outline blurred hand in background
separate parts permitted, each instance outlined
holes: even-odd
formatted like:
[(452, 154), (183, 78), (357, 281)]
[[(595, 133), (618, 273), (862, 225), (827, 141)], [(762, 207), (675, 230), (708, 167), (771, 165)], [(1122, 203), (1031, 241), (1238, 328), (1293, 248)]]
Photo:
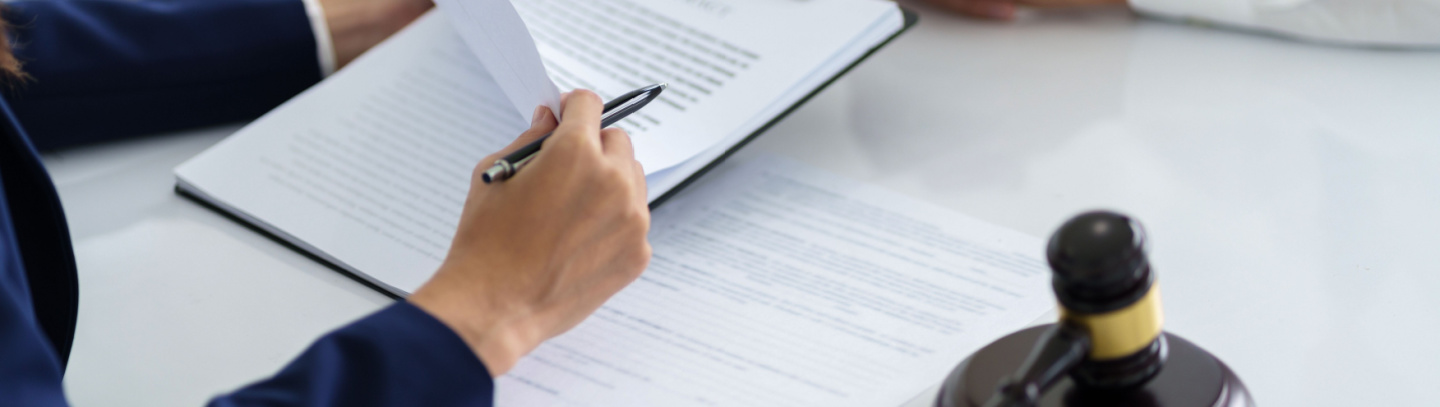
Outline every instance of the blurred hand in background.
[(324, 16), (334, 48), (336, 69), (344, 66), (364, 52), (376, 45), (413, 21), (433, 7), (432, 0), (318, 0)]
[(1040, 8), (1059, 8), (1125, 5), (1127, 0), (922, 0), (933, 5), (968, 16), (985, 19), (998, 20), (1009, 20), (1014, 18), (1017, 8), (1023, 7)]

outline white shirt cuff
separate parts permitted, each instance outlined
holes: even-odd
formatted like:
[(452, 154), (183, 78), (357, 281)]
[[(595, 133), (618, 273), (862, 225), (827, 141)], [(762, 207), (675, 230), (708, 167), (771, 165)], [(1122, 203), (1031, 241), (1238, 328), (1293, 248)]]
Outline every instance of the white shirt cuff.
[(1174, 18), (1187, 19), (1196, 19), (1242, 26), (1252, 26), (1254, 17), (1254, 0), (1130, 0), (1131, 6), (1140, 11)]
[(307, 15), (310, 20), (312, 29), (315, 39), (317, 54), (322, 77), (328, 76), (336, 70), (336, 57), (333, 43), (323, 9), (318, 0), (302, 0)]

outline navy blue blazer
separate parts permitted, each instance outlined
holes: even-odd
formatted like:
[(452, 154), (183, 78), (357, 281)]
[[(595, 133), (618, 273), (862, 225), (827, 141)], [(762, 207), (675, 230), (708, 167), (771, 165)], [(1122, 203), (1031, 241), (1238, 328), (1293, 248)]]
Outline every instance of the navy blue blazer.
[[(65, 406), (61, 383), (73, 339), (78, 301), (78, 282), (68, 229), (56, 191), (36, 154), (38, 150), (256, 117), (321, 78), (315, 42), (301, 0), (145, 0), (51, 0), (10, 2), (4, 13), (16, 51), (32, 80), (9, 86), (0, 102), (0, 406)], [(321, 338), (275, 376), (214, 399), (210, 405), (369, 406), (490, 406), (494, 385), (484, 365), (454, 332), (425, 312), (405, 302), (400, 302)]]

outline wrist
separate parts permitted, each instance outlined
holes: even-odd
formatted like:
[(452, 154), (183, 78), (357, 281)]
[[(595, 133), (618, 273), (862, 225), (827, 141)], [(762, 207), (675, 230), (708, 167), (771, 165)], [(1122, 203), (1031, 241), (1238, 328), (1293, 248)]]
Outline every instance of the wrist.
[(463, 286), (458, 284), (437, 283), (437, 277), (409, 297), (407, 301), (434, 316), (458, 335), (486, 366), (494, 377), (498, 377), (509, 371), (522, 357), (537, 347), (543, 339), (522, 312), (501, 306), (485, 299), (478, 299), (447, 287)]

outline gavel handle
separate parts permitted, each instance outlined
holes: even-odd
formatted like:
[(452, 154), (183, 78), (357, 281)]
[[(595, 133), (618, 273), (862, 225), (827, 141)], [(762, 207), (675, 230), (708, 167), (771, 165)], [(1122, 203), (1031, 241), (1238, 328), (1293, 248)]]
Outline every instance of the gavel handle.
[(1091, 346), (1091, 340), (1084, 328), (1066, 322), (1062, 322), (1053, 326), (1041, 335), (1032, 351), (1015, 375), (1001, 382), (995, 393), (986, 403), (985, 407), (1010, 407), (1035, 406), (1047, 389), (1073, 368), (1083, 361)]

